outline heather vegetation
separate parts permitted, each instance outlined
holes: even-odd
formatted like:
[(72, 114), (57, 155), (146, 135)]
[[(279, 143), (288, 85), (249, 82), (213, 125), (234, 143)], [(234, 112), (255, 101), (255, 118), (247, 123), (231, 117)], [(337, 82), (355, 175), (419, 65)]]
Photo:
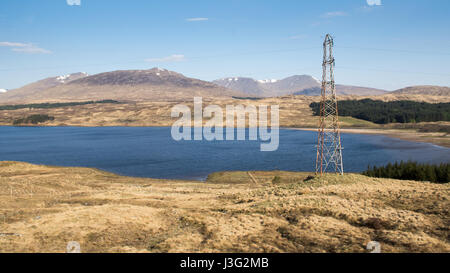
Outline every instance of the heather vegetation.
[(368, 177), (356, 174), (314, 176), (310, 173), (285, 172), (281, 171), (224, 172), (211, 174), (205, 182), (181, 181), (120, 176), (95, 169), (45, 166), (16, 162), (0, 162), (0, 205), (1, 221), (0, 252), (65, 252), (68, 241), (79, 241), (82, 253), (114, 252), (200, 252), (204, 253), (219, 252), (256, 253), (279, 252), (304, 253), (369, 252), (366, 248), (368, 242), (375, 240), (381, 244), (382, 253), (403, 252), (450, 252), (448, 237), (450, 184), (441, 184)]
[(24, 118), (17, 119), (13, 121), (13, 125), (30, 124), (36, 124), (54, 120), (54, 118), (53, 116), (38, 114), (34, 115), (31, 115)]

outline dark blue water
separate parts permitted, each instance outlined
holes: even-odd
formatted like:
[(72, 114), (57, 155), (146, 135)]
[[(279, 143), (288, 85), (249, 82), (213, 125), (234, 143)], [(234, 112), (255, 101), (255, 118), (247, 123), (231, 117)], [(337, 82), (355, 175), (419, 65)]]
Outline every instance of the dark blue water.
[[(123, 175), (143, 177), (187, 179), (204, 179), (209, 173), (227, 170), (267, 170), (314, 171), (316, 151), (316, 133), (296, 130), (280, 130), (280, 148), (274, 152), (260, 152), (260, 142), (256, 141), (183, 141), (179, 142), (172, 140), (169, 127), (97, 127), (93, 128), (73, 127), (0, 127), (0, 160), (19, 161), (48, 165), (93, 167)], [(345, 172), (359, 172), (365, 170), (368, 165), (383, 165), (389, 162), (411, 160), (432, 163), (450, 162), (450, 149), (429, 144), (409, 142), (378, 135), (342, 134), (344, 168)]]

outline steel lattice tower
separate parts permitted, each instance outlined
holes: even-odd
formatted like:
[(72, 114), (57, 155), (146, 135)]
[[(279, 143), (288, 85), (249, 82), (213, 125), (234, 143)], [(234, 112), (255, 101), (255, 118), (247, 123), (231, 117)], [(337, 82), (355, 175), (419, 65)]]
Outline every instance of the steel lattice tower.
[(316, 174), (322, 174), (326, 172), (334, 172), (343, 175), (342, 149), (341, 145), (339, 124), (338, 121), (338, 110), (335, 86), (334, 77), (334, 72), (335, 60), (333, 56), (333, 38), (328, 33), (323, 44), (324, 55), (323, 58), (323, 70), (321, 96), (320, 111), (318, 134), (317, 156), (316, 163)]

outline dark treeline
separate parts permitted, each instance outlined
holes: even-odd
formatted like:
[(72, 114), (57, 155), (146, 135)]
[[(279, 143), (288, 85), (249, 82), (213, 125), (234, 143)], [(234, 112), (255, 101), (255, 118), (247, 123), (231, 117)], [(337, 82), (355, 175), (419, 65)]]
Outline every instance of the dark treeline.
[(120, 102), (113, 100), (102, 100), (100, 101), (92, 101), (78, 102), (56, 103), (45, 103), (29, 104), (7, 105), (0, 105), (0, 110), (13, 110), (26, 108), (37, 109), (44, 109), (55, 108), (71, 106), (85, 105), (89, 104), (104, 103), (120, 103)]
[(46, 115), (38, 114), (34, 114), (36, 115), (31, 115), (27, 117), (14, 120), (13, 125), (28, 124), (36, 124), (48, 121), (51, 121), (55, 119), (53, 118), (55, 117)]
[[(421, 102), (407, 101), (398, 101), (386, 102), (368, 99), (362, 100), (354, 100), (338, 101), (338, 111), (340, 116), (349, 116), (360, 119), (373, 122), (377, 124), (398, 123), (433, 122), (436, 121), (450, 121), (450, 103), (442, 103), (434, 104)], [(310, 104), (315, 116), (320, 114), (320, 103), (315, 102)]]
[(374, 166), (373, 168), (369, 166), (367, 171), (363, 172), (364, 175), (372, 177), (389, 178), (405, 180), (428, 181), (436, 183), (446, 183), (450, 182), (450, 163), (443, 163), (439, 165), (422, 164), (415, 162), (407, 161), (409, 162), (403, 162), (391, 164), (390, 162), (387, 166), (378, 167)]

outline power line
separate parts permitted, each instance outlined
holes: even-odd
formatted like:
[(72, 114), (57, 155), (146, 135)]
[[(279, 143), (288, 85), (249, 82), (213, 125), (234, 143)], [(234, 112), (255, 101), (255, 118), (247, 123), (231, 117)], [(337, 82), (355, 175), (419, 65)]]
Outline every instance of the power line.
[(394, 49), (378, 48), (374, 48), (356, 47), (344, 46), (340, 46), (336, 48), (351, 49), (361, 50), (372, 51), (393, 52), (398, 53), (417, 54), (439, 55), (450, 55), (450, 53), (448, 52), (425, 51), (406, 50), (400, 49)]
[[(0, 68), (0, 71), (23, 71), (46, 70), (60, 69), (77, 68), (82, 68), (104, 66), (115, 66), (127, 64), (136, 64), (153, 63), (151, 62), (146, 62), (144, 57), (141, 59), (136, 59), (128, 61), (119, 62), (97, 63), (89, 64), (61, 65), (55, 66), (35, 67), (13, 68)], [(290, 49), (278, 50), (256, 51), (251, 51), (238, 53), (220, 54), (192, 57), (188, 57), (186, 61), (199, 61), (207, 59), (226, 57), (238, 57), (256, 55), (262, 55), (278, 53), (301, 52), (310, 50), (319, 49), (319, 47), (316, 46), (310, 47)], [(426, 51), (399, 50), (395, 49), (375, 48), (353, 47), (341, 46), (336, 48), (357, 50), (380, 51), (413, 54), (450, 55), (449, 53)], [(407, 72), (403, 70), (394, 71), (396, 70), (369, 68), (357, 68), (353, 67), (339, 66), (340, 68), (345, 69), (353, 70), (374, 71), (402, 73), (409, 73), (427, 75), (450, 76), (450, 74), (419, 72)]]
[(337, 68), (341, 69), (359, 71), (367, 71), (386, 72), (393, 73), (412, 74), (428, 75), (437, 76), (446, 76), (450, 77), (450, 74), (439, 73), (435, 73), (421, 72), (415, 71), (395, 70), (386, 69), (372, 68), (366, 68), (368, 67), (362, 68), (355, 67), (341, 66), (337, 66)]
[[(201, 56), (193, 57), (188, 57), (185, 61), (195, 61), (207, 59), (226, 57), (236, 57), (256, 55), (261, 55), (277, 53), (299, 52), (314, 49), (318, 49), (318, 47), (308, 47), (306, 48), (300, 48), (280, 50), (256, 51), (251, 51), (239, 53), (222, 54)], [(81, 65), (57, 66), (40, 67), (14, 68), (12, 69), (0, 68), (0, 71), (11, 71), (34, 70), (41, 70), (60, 69), (74, 67), (86, 67), (101, 66), (110, 65), (133, 64), (137, 63), (141, 64), (146, 63), (150, 64), (153, 63), (159, 63), (157, 62), (149, 62), (145, 61), (145, 57), (141, 59), (136, 59), (132, 61), (119, 62), (111, 63), (101, 63)]]

